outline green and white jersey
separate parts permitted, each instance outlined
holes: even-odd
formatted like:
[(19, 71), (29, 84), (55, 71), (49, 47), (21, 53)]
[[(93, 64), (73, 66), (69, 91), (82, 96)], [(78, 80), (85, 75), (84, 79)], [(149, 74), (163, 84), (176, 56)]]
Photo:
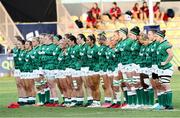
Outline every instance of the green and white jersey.
[(158, 41), (154, 41), (153, 43), (152, 41), (152, 44), (150, 48), (151, 52), (152, 64), (153, 65), (157, 65), (158, 61), (157, 63), (157, 53), (156, 52), (158, 47), (160, 43)]
[(87, 61), (89, 69), (92, 71), (98, 72), (99, 70), (99, 60), (98, 51), (98, 47), (95, 43), (92, 47), (89, 46), (87, 51), (87, 55), (88, 59)]
[(14, 65), (15, 69), (19, 69), (19, 62), (18, 58), (19, 58), (20, 49), (16, 48), (14, 48), (13, 51), (13, 55)]
[(79, 59), (81, 66), (82, 67), (87, 67), (88, 66), (87, 61), (88, 57), (87, 56), (87, 51), (89, 46), (86, 44), (82, 44), (84, 45), (80, 45), (79, 56), (80, 56)]
[(123, 61), (120, 59), (122, 59), (121, 56), (121, 49), (120, 51), (121, 47), (121, 43), (124, 41), (122, 40), (118, 42), (115, 47), (114, 50), (116, 54), (117, 61), (116, 65), (117, 65)]
[(151, 68), (153, 64), (153, 63), (152, 60), (153, 62), (152, 58), (152, 54), (153, 54), (152, 50), (151, 50), (154, 45), (152, 41), (148, 46), (147, 44), (146, 53), (145, 51), (146, 57), (146, 66), (149, 68)]
[(108, 62), (107, 70), (111, 71), (115, 71), (116, 66), (117, 67), (116, 63), (117, 65), (117, 60), (118, 58), (116, 56), (115, 50), (111, 48), (108, 48), (105, 53), (106, 55), (106, 59)]
[(136, 59), (139, 54), (139, 51), (141, 46), (138, 40), (133, 40), (133, 42), (130, 49), (131, 51), (131, 56), (132, 60), (131, 58), (133, 64), (134, 62), (136, 65), (136, 62), (137, 64)]
[(141, 68), (146, 67), (146, 50), (147, 46), (141, 45), (139, 52), (139, 56), (138, 54), (136, 61), (136, 64), (140, 64), (139, 65)]
[(70, 68), (71, 64), (71, 54), (70, 56), (71, 52), (71, 47), (67, 47), (66, 51), (65, 52), (65, 59), (66, 61), (65, 66), (66, 68)]
[(53, 50), (53, 55), (55, 59), (54, 62), (54, 69), (58, 69), (58, 56), (60, 55), (61, 51), (61, 47), (57, 45), (54, 44), (56, 47), (54, 51)]
[(70, 68), (72, 68), (76, 70), (80, 70), (81, 66), (79, 59), (80, 55), (79, 56), (80, 46), (76, 45), (75, 45), (71, 47), (70, 54), (70, 61), (71, 65), (70, 63)]
[(47, 45), (43, 48), (42, 54), (43, 58), (42, 61), (43, 59), (43, 69), (50, 70), (54, 70), (55, 69), (55, 65), (54, 67), (55, 63), (54, 65), (55, 61), (57, 60), (57, 57), (53, 55), (53, 52), (56, 48), (56, 44), (55, 46), (52, 42), (51, 44)]
[(33, 72), (33, 67), (31, 55), (33, 54), (33, 52), (31, 49), (30, 51), (26, 51), (25, 60), (24, 66), (23, 69), (24, 67), (24, 72)]
[(162, 67), (161, 62), (165, 62), (167, 60), (168, 56), (167, 49), (168, 49), (172, 48), (172, 44), (171, 46), (167, 40), (164, 40), (164, 41), (160, 43), (157, 49), (157, 56), (158, 66), (159, 68), (164, 70), (167, 69), (171, 68), (172, 66), (172, 64), (170, 62), (163, 66)]
[(38, 53), (40, 57), (39, 56), (40, 64), (40, 68), (41, 66), (43, 70), (44, 69), (45, 61), (46, 61), (45, 58), (46, 60), (45, 53), (46, 45), (44, 44), (40, 45), (39, 44), (39, 48)]
[(24, 72), (24, 67), (25, 61), (26, 51), (24, 50), (20, 50), (18, 58), (18, 62), (19, 68), (21, 72)]
[(108, 49), (108, 46), (104, 45), (100, 45), (99, 48), (98, 52), (99, 60), (99, 69), (104, 71), (104, 73), (107, 69), (108, 64), (108, 60), (106, 58), (106, 53)]
[(31, 51), (32, 51), (31, 56), (32, 63), (33, 67), (33, 70), (37, 70), (40, 69), (38, 68), (42, 66), (41, 65), (40, 54), (38, 53), (40, 50), (40, 46), (38, 46), (34, 47)]
[(123, 40), (120, 46), (121, 56), (121, 63), (124, 65), (132, 63), (132, 57), (131, 50), (131, 46), (133, 42), (133, 40), (129, 38), (128, 38), (124, 40)]
[(67, 69), (66, 68), (66, 66), (67, 60), (66, 62), (65, 52), (61, 50), (60, 54), (58, 56), (57, 64), (56, 69), (63, 70)]

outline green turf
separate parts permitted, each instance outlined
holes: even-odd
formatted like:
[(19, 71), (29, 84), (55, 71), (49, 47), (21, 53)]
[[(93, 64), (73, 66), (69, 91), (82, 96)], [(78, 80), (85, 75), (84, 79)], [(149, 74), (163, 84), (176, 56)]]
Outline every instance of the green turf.
[(39, 107), (25, 106), (18, 109), (9, 109), (6, 107), (9, 103), (17, 100), (16, 89), (15, 82), (13, 78), (0, 78), (0, 117), (148, 117), (146, 118), (153, 117), (180, 117), (180, 84), (179, 86), (180, 80), (180, 73), (176, 73), (173, 77), (172, 84), (172, 88), (174, 93), (174, 97), (173, 102), (174, 102), (175, 110), (171, 111), (161, 111), (141, 110), (124, 110), (118, 109), (98, 108), (55, 108)]

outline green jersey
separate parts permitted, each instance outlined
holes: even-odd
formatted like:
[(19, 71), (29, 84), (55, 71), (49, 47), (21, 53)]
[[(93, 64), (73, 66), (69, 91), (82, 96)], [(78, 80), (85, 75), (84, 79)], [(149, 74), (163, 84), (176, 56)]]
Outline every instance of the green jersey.
[(124, 41), (122, 40), (120, 41), (116, 44), (116, 45), (114, 49), (116, 55), (117, 61), (116, 65), (119, 65), (117, 64), (121, 63), (122, 59), (121, 61), (122, 57), (121, 59), (121, 52), (120, 47), (121, 49), (121, 43)]
[(131, 50), (131, 46), (133, 42), (133, 40), (129, 38), (128, 38), (124, 40), (123, 40), (120, 46), (121, 56), (121, 63), (124, 65), (132, 63), (132, 57)]
[(152, 52), (153, 54), (152, 50), (151, 50), (154, 45), (153, 46), (153, 42), (149, 44), (149, 46), (148, 44), (145, 52), (146, 56), (146, 60), (145, 58), (146, 62), (146, 66), (149, 68), (151, 68), (153, 64), (152, 59)]
[(44, 66), (46, 61), (45, 58), (46, 60), (45, 52), (46, 46), (47, 45), (43, 44), (39, 46), (39, 50), (38, 53), (40, 57), (39, 56), (40, 64), (40, 68), (41, 66), (44, 70)]
[(152, 44), (150, 48), (152, 61), (152, 65), (157, 65), (157, 53), (156, 52), (158, 47), (160, 43), (158, 41), (154, 41), (153, 43), (152, 41)]
[(98, 52), (99, 60), (99, 69), (105, 71), (107, 70), (108, 62), (108, 60), (106, 58), (106, 51), (108, 50), (108, 46), (104, 45), (101, 45), (99, 48)]
[(160, 43), (157, 49), (157, 55), (158, 67), (161, 69), (166, 70), (164, 69), (168, 69), (173, 66), (172, 65), (170, 62), (165, 65), (163, 65), (162, 67), (161, 62), (165, 62), (168, 57), (167, 49), (168, 49), (172, 48), (172, 44), (171, 46), (167, 40), (164, 40), (164, 41)]
[(87, 55), (88, 59), (87, 61), (89, 69), (96, 72), (99, 71), (99, 64), (98, 66), (99, 62), (98, 51), (98, 47), (95, 43), (92, 47), (89, 46), (87, 51)]
[(55, 64), (54, 64), (57, 59), (57, 57), (53, 55), (53, 51), (56, 49), (56, 45), (52, 43), (50, 44), (45, 46), (43, 52), (42, 50), (43, 57), (43, 61), (44, 65), (43, 63), (43, 69), (50, 70), (54, 70), (55, 68)]
[(41, 65), (40, 56), (40, 54), (38, 53), (40, 49), (40, 46), (37, 46), (35, 47), (31, 50), (32, 52), (30, 56), (31, 56), (32, 63), (33, 69), (34, 70), (38, 70)]
[(140, 46), (141, 46), (138, 40), (133, 40), (133, 42), (130, 49), (131, 51), (131, 59), (129, 59), (133, 62), (131, 63), (135, 63), (136, 65), (136, 62), (137, 64), (136, 59), (139, 54)]
[(71, 47), (70, 54), (70, 61), (71, 65), (70, 63), (70, 68), (77, 69), (75, 70), (80, 70), (81, 67), (79, 59), (80, 55), (79, 57), (80, 46), (76, 45), (75, 45)]
[(58, 56), (60, 55), (61, 51), (61, 50), (60, 46), (56, 45), (55, 44), (56, 47), (54, 51), (53, 52), (54, 60), (55, 58), (54, 65), (54, 69), (58, 69)]
[(58, 56), (57, 64), (56, 69), (63, 70), (67, 69), (66, 68), (66, 66), (67, 60), (66, 62), (65, 52), (61, 50), (60, 54)]
[(13, 55), (14, 65), (15, 69), (19, 69), (19, 63), (18, 58), (20, 53), (20, 49), (16, 48), (14, 48), (13, 51)]
[(71, 55), (71, 50), (72, 48), (71, 47), (67, 47), (66, 51), (65, 52), (65, 59), (66, 61), (65, 66), (66, 68), (70, 68), (71, 64), (71, 57), (70, 53)]
[(86, 44), (82, 44), (84, 45), (80, 45), (79, 56), (80, 56), (79, 59), (81, 66), (82, 67), (87, 67), (88, 66), (87, 61), (88, 57), (87, 56), (87, 51), (89, 46)]
[(136, 61), (136, 64), (140, 64), (139, 65), (141, 68), (146, 67), (146, 50), (147, 46), (141, 45), (139, 52), (139, 56), (138, 54)]
[(24, 67), (24, 72), (33, 72), (33, 66), (31, 56), (33, 53), (33, 52), (31, 49), (30, 51), (26, 51), (25, 60), (24, 66), (23, 69)]
[(24, 50), (20, 50), (18, 58), (18, 62), (19, 68), (21, 72), (24, 72), (24, 67), (23, 69), (25, 62), (26, 51)]
[(114, 71), (116, 67), (116, 63), (118, 58), (116, 56), (115, 50), (111, 48), (108, 48), (105, 53), (106, 55), (106, 59), (108, 63), (107, 70), (112, 71)]

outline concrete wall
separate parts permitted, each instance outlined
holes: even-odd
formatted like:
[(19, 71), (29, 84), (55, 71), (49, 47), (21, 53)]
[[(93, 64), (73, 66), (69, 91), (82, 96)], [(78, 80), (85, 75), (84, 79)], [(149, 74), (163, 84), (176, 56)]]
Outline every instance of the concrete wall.
[[(92, 7), (92, 3), (83, 3), (77, 4), (78, 3), (74, 4), (64, 4), (68, 11), (69, 11), (70, 15), (74, 15), (79, 16), (86, 12)], [(180, 16), (180, 2), (161, 2), (161, 7), (162, 11), (166, 11), (169, 8), (173, 8), (175, 11), (176, 15)], [(127, 10), (131, 10), (135, 2), (119, 2), (118, 4), (123, 12), (126, 12)], [(108, 12), (112, 5), (111, 3), (103, 3), (103, 6), (102, 4), (104, 11), (104, 12)], [(141, 4), (143, 3), (139, 2), (140, 6), (141, 6)], [(99, 6), (101, 9), (101, 6), (99, 2)]]

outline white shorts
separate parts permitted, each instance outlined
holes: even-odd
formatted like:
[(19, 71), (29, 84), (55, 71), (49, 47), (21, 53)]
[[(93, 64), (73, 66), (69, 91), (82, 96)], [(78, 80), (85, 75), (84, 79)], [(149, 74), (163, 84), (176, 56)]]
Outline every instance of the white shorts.
[(136, 72), (137, 73), (141, 73), (141, 69), (139, 65), (136, 65), (135, 73)]
[(14, 72), (14, 77), (20, 77), (21, 73), (19, 69), (15, 69)]
[(81, 71), (79, 70), (73, 70), (72, 73), (72, 77), (80, 77), (81, 75)]
[(147, 67), (142, 67), (144, 68), (140, 68), (140, 72), (146, 74), (147, 74), (148, 69), (147, 71), (148, 68)]
[(132, 72), (133, 71), (132, 64), (126, 64), (128, 65), (124, 65), (124, 69), (125, 67), (124, 71), (127, 72)]
[(90, 70), (89, 69), (88, 76), (91, 76), (95, 74), (95, 72)]
[(66, 68), (65, 71), (65, 75), (68, 76), (72, 76), (73, 69), (69, 68)]
[(171, 68), (163, 70), (164, 69), (158, 69), (158, 76), (167, 75), (168, 76), (172, 76), (174, 71), (173, 67), (171, 67)]
[(125, 65), (122, 65), (122, 63), (119, 63), (118, 66), (118, 71), (125, 72)]
[(81, 67), (81, 71), (80, 75), (83, 76), (88, 76), (89, 68), (90, 67)]
[(108, 76), (113, 76), (114, 74), (112, 71), (108, 70), (107, 73)]
[(131, 65), (130, 63), (131, 71), (136, 71), (137, 67), (137, 65), (135, 63), (132, 63)]
[(66, 75), (64, 70), (56, 70), (55, 77), (56, 79), (60, 79), (58, 78), (62, 79), (66, 78)]
[(45, 79), (46, 78), (50, 80), (51, 79), (55, 79), (55, 71), (53, 70), (44, 70), (45, 75)]
[(158, 70), (159, 70), (157, 65), (152, 65), (151, 70), (152, 73), (158, 74)]
[(34, 77), (33, 73), (29, 72), (21, 72), (21, 73), (20, 77), (21, 75), (21, 79), (34, 79)]
[(40, 71), (38, 70), (33, 70), (33, 74), (34, 78), (39, 78), (39, 75)]
[(105, 72), (101, 70), (101, 71), (98, 72), (100, 76), (105, 75), (108, 73), (106, 72)]
[(23, 79), (25, 79), (27, 75), (26, 74), (25, 72), (21, 72), (20, 74), (20, 78)]
[(119, 73), (118, 75), (119, 72), (119, 69), (117, 68), (116, 67), (113, 73), (113, 76), (116, 77), (118, 77)]
[(35, 76), (33, 72), (29, 72), (28, 74), (28, 78), (26, 79), (35, 79)]

